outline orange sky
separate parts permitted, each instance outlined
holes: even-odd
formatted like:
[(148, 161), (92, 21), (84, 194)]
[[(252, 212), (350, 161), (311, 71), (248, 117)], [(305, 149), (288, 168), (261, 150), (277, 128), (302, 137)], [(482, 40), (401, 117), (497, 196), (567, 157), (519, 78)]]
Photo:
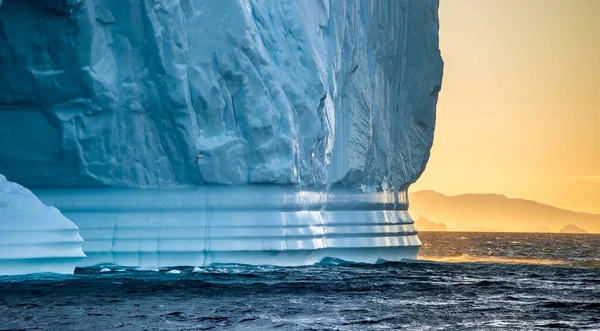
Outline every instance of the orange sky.
[(440, 46), (445, 63), (444, 82), (438, 105), (438, 115), (435, 140), (431, 158), (423, 176), (411, 187), (411, 191), (430, 189), (449, 195), (465, 193), (500, 193), (510, 197), (531, 199), (556, 206), (600, 213), (600, 0), (442, 0), (440, 6)]

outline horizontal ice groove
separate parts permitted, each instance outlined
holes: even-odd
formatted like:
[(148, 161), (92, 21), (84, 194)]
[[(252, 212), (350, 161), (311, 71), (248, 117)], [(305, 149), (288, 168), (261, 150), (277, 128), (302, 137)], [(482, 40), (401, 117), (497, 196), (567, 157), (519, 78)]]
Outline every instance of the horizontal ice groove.
[(70, 211), (86, 211), (103, 210), (112, 212), (131, 211), (141, 211), (156, 212), (169, 210), (184, 211), (188, 210), (199, 211), (237, 210), (244, 211), (252, 210), (305, 211), (333, 210), (404, 210), (408, 208), (407, 191), (395, 192), (388, 191), (376, 192), (365, 192), (361, 190), (344, 187), (331, 187), (328, 191), (314, 190), (298, 190), (295, 186), (273, 185), (256, 185), (236, 186), (210, 185), (196, 187), (161, 189), (107, 188), (69, 188), (35, 189), (35, 194), (48, 204)]
[(0, 275), (7, 275), (42, 272), (73, 273), (76, 264), (85, 257), (81, 247), (82, 239), (79, 234), (77, 226), (67, 219), (55, 208), (46, 206), (27, 189), (15, 183), (9, 181), (0, 173)]
[[(80, 263), (107, 262), (128, 265), (204, 264), (217, 261), (252, 263), (304, 264), (323, 256), (366, 261), (415, 256), (419, 243), (407, 212), (406, 190), (424, 170), (433, 140), (436, 102), (441, 86), (443, 64), (438, 46), (438, 0), (232, 0), (226, 1), (178, 0), (109, 1), (57, 0), (32, 1), (0, 0), (0, 173), (37, 192), (44, 202), (57, 207), (80, 227), (87, 258)], [(233, 238), (223, 239), (218, 227), (224, 226)], [(183, 231), (191, 238), (173, 235)]]
[(114, 188), (42, 189), (35, 192), (43, 202), (59, 207), (67, 217), (77, 223), (85, 240), (83, 248), (88, 257), (79, 264), (85, 266), (107, 263), (128, 266), (155, 267), (179, 265), (193, 265), (198, 266), (222, 263), (297, 265), (313, 264), (332, 256), (350, 261), (375, 263), (379, 260), (399, 260), (414, 257), (420, 244), (413, 222), (407, 212), (404, 198), (399, 199), (391, 192), (365, 193), (336, 188), (326, 193), (315, 191), (297, 191), (292, 187), (272, 185), (254, 185), (241, 187), (218, 186), (172, 189), (124, 189)]

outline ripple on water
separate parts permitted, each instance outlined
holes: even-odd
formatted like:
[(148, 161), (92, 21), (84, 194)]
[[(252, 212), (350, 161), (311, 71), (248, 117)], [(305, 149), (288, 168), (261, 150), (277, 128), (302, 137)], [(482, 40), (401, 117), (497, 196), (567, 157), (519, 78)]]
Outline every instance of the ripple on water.
[[(438, 234), (434, 237), (421, 233), (421, 240), (425, 243), (420, 261), (370, 265), (341, 262), (300, 267), (222, 265), (205, 267), (181, 266), (166, 268), (131, 268), (107, 265), (75, 270), (77, 275), (55, 275), (47, 274), (11, 277), (0, 277), (0, 326), (7, 329), (23, 329), (36, 328), (60, 330), (99, 329), (267, 329), (337, 329), (341, 330), (402, 328), (409, 329), (550, 329), (581, 328), (600, 329), (600, 268), (593, 264), (582, 266), (581, 262), (597, 260), (598, 237), (528, 236), (528, 242), (517, 234), (513, 238), (505, 234)], [(563, 245), (582, 246), (574, 254)], [(511, 242), (522, 242), (511, 245), (510, 252), (503, 249)], [(552, 246), (542, 239), (552, 238)], [(585, 245), (580, 245), (582, 240), (591, 240)]]

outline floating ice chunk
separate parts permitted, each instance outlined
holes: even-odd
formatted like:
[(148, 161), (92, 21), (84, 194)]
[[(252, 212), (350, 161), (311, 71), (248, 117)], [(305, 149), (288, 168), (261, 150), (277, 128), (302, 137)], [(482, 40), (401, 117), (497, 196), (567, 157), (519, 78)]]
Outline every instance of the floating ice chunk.
[(65, 217), (55, 208), (44, 205), (33, 193), (18, 184), (9, 181), (0, 173), (0, 275), (22, 274), (43, 272), (64, 273), (72, 273), (78, 261), (85, 257), (81, 247), (82, 239), (79, 234), (78, 227)]
[(179, 274), (182, 272), (179, 270), (173, 269), (175, 270), (171, 270), (166, 273), (173, 274)]
[(101, 273), (111, 272), (111, 269), (107, 268), (103, 268), (100, 270), (100, 274)]
[(202, 269), (198, 267), (194, 267), (192, 271), (192, 273), (197, 273), (202, 272)]

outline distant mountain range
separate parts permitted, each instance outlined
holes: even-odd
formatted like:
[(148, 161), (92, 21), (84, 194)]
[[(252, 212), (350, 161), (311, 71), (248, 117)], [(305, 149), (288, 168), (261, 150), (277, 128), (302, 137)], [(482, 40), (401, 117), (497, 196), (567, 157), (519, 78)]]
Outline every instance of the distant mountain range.
[(448, 196), (428, 190), (411, 193), (409, 197), (410, 206), (409, 212), (416, 221), (417, 228), (426, 231), (430, 229), (441, 229), (445, 226), (450, 231), (545, 232), (580, 232), (600, 233), (600, 215), (596, 214), (577, 212), (558, 208), (529, 200), (507, 198), (503, 195), (491, 194), (468, 194), (453, 196)]

